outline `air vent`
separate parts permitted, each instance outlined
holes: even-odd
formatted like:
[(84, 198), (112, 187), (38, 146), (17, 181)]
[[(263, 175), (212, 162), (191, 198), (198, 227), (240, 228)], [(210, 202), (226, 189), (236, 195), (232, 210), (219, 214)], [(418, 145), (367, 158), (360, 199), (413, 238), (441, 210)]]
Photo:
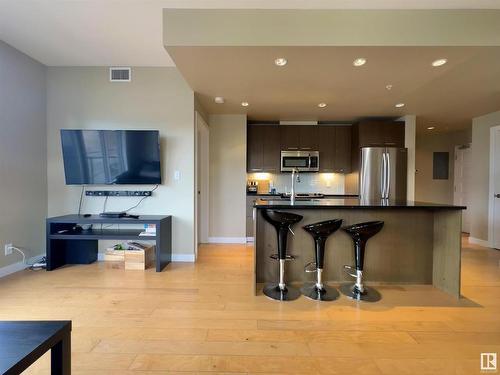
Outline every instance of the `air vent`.
[(114, 67), (110, 68), (110, 81), (113, 82), (130, 82), (131, 80), (131, 68), (127, 67)]

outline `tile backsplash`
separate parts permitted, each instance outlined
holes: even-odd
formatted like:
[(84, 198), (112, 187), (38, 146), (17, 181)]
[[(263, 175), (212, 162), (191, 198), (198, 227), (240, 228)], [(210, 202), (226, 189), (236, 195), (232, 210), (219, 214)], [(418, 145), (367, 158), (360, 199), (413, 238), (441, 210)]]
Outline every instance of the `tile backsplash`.
[[(312, 193), (335, 194), (344, 194), (345, 190), (345, 174), (329, 173), (299, 173), (300, 180), (301, 181), (295, 184), (297, 193)], [(277, 192), (282, 193), (290, 192), (291, 188), (291, 174), (289, 173), (278, 174), (264, 173), (251, 173), (247, 175), (247, 180), (268, 181), (270, 186), (276, 188)]]

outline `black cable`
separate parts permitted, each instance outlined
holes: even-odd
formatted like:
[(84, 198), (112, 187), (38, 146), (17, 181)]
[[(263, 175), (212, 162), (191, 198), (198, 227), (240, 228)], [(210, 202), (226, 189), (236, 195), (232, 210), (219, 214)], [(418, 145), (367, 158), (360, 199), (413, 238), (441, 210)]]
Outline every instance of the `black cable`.
[[(139, 206), (144, 200), (152, 195), (152, 194), (150, 196), (146, 196), (140, 199), (138, 203), (135, 205), (131, 207), (124, 211), (122, 211), (126, 213), (133, 209)], [(159, 187), (158, 183), (151, 191), (151, 193), (152, 193)]]
[(79, 203), (78, 214), (79, 215), (81, 214), (81, 210), (82, 206), (83, 198), (85, 187), (85, 185), (82, 185), (80, 197)]
[(109, 196), (106, 196), (104, 202), (103, 207), (103, 211), (101, 212), (106, 212), (106, 207), (108, 199)]

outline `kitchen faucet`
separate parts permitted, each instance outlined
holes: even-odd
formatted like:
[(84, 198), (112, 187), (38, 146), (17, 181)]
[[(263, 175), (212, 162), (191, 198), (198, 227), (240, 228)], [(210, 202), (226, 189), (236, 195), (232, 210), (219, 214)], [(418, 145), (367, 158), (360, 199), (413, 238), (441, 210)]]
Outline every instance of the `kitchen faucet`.
[(290, 199), (291, 205), (294, 205), (295, 203), (296, 194), (295, 189), (295, 182), (296, 182), (300, 183), (300, 179), (299, 172), (298, 168), (293, 168), (292, 173), (292, 179), (291, 194)]

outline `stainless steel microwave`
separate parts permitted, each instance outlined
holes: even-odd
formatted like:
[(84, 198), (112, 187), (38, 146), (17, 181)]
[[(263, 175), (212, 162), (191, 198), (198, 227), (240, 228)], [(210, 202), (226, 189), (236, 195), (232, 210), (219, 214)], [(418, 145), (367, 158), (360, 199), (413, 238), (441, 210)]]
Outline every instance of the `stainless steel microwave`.
[(319, 171), (319, 151), (281, 151), (281, 172), (290, 172), (295, 169), (301, 172), (315, 172)]

